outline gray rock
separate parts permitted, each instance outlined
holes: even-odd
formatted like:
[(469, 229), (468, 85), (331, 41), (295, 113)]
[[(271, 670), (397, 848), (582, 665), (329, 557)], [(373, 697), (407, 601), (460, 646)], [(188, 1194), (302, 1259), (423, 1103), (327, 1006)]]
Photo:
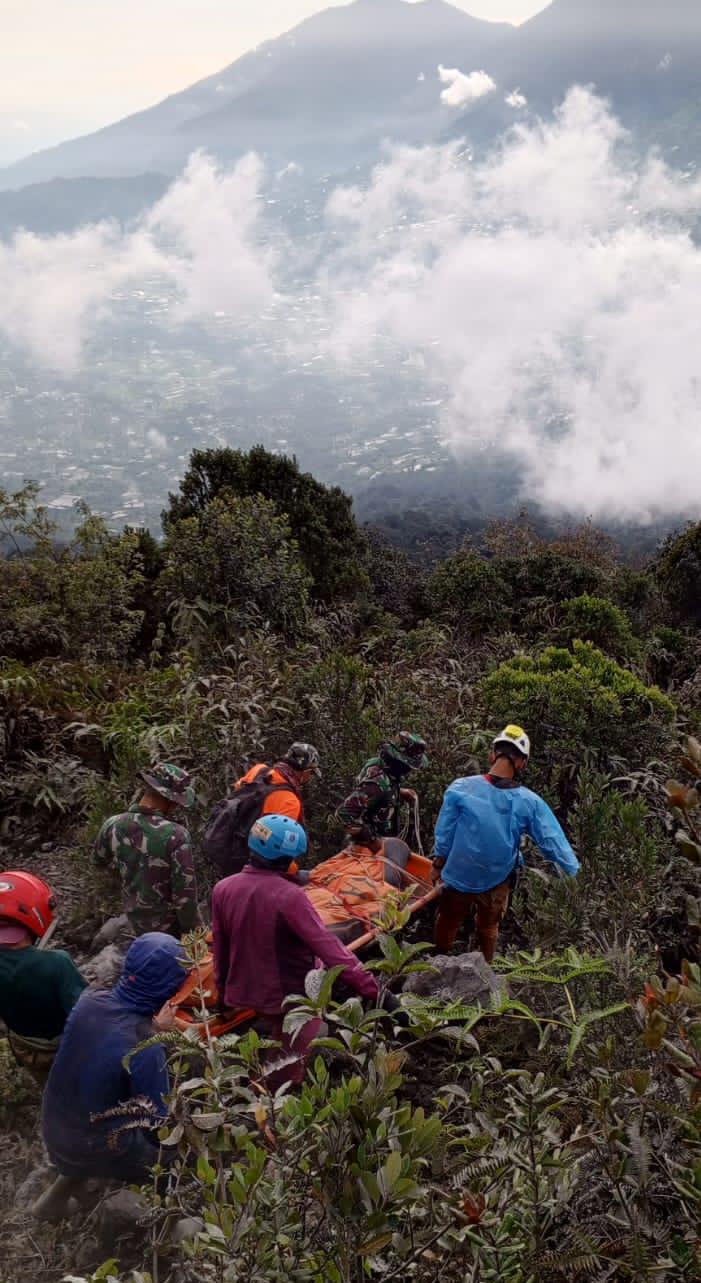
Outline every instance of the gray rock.
[(434, 997), (446, 1002), (459, 1002), (469, 1005), (491, 1006), (493, 996), (507, 992), (505, 982), (489, 967), (480, 951), (454, 956), (441, 955), (425, 958), (434, 970), (408, 976), (404, 986), (404, 992), (425, 997)]
[(90, 948), (90, 954), (97, 954), (109, 945), (126, 943), (129, 938), (133, 936), (127, 916), (123, 914), (107, 920), (93, 938)]
[(187, 1241), (194, 1239), (197, 1234), (201, 1232), (204, 1228), (205, 1223), (203, 1218), (199, 1217), (189, 1217), (178, 1220), (174, 1225), (171, 1232), (171, 1240), (174, 1245), (179, 1245)]
[(109, 988), (115, 985), (121, 974), (126, 948), (112, 943), (105, 948), (96, 956), (80, 967), (86, 980), (92, 985), (99, 988)]
[(128, 1189), (123, 1188), (108, 1196), (100, 1206), (97, 1217), (97, 1232), (101, 1249), (110, 1255), (120, 1255), (116, 1250), (123, 1240), (138, 1231), (140, 1225), (148, 1211), (148, 1205), (143, 1196)]

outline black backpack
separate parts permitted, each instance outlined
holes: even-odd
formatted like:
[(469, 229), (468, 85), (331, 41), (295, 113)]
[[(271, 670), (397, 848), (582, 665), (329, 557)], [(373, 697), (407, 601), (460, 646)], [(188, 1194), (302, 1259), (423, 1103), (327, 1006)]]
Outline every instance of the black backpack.
[(213, 809), (203, 837), (202, 848), (207, 859), (226, 877), (240, 872), (248, 861), (248, 839), (251, 828), (262, 812), (264, 802), (271, 793), (282, 790), (291, 792), (297, 797), (301, 796), (294, 787), (286, 781), (282, 784), (272, 780), (272, 769), (266, 769), (252, 782), (242, 785), (231, 798), (222, 800)]

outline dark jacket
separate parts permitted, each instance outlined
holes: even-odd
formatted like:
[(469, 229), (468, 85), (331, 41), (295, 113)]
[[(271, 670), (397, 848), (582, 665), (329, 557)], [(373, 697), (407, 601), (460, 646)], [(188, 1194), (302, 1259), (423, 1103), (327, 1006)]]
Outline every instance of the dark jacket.
[(117, 1130), (128, 1118), (96, 1120), (99, 1115), (141, 1097), (155, 1112), (154, 1124), (167, 1113), (164, 1098), (169, 1088), (165, 1049), (160, 1045), (138, 1053), (125, 1069), (123, 1059), (154, 1032), (152, 1018), (179, 989), (185, 977), (184, 950), (172, 936), (152, 932), (135, 941), (128, 952), (122, 977), (114, 990), (85, 992), (70, 1015), (45, 1091), (42, 1113), (43, 1138), (52, 1161), (62, 1174), (82, 1178), (101, 1176), (139, 1182), (156, 1159), (158, 1145), (143, 1128), (118, 1134)]

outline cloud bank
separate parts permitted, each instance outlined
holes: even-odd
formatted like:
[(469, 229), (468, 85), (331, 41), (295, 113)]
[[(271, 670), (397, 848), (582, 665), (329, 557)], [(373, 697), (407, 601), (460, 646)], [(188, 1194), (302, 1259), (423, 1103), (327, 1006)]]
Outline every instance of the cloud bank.
[(519, 124), (486, 161), (470, 165), (458, 146), (396, 151), (375, 171), (369, 188), (336, 190), (329, 201), (327, 217), (343, 246), (325, 279), (333, 283), (333, 352), (343, 361), (365, 360), (378, 334), (422, 360), (427, 376), (448, 391), (441, 430), (458, 458), (495, 447), (508, 453), (522, 477), (524, 495), (554, 510), (578, 511), (604, 518), (652, 519), (661, 514), (700, 514), (701, 386), (697, 358), (701, 347), (701, 253), (690, 231), (701, 210), (701, 183), (669, 170), (656, 155), (637, 166), (625, 151), (625, 133), (602, 102), (584, 89), (573, 89), (552, 123)]
[(440, 81), (448, 87), (441, 92), (441, 101), (444, 105), (455, 108), (459, 108), (471, 105), (496, 91), (497, 86), (494, 80), (484, 71), (474, 71), (468, 75), (455, 68), (451, 69), (439, 66), (438, 70)]
[(68, 373), (80, 367), (86, 343), (101, 319), (110, 312), (115, 294), (130, 285), (158, 276), (179, 300), (173, 319), (182, 321), (219, 311), (245, 322), (268, 303), (273, 294), (274, 252), (259, 240), (259, 192), (263, 169), (257, 157), (244, 157), (230, 174), (223, 174), (208, 156), (195, 154), (183, 174), (133, 233), (126, 234), (114, 223), (87, 226), (70, 235), (43, 237), (21, 230), (8, 245), (0, 242), (0, 333), (40, 363)]
[(442, 403), (439, 431), (461, 461), (483, 451), (502, 451), (521, 479), (523, 497), (556, 511), (635, 520), (700, 514), (701, 426), (701, 250), (695, 236), (701, 214), (701, 181), (669, 169), (657, 154), (635, 160), (622, 127), (602, 101), (585, 89), (574, 88), (552, 121), (520, 120), (486, 158), (471, 163), (464, 144), (390, 150), (364, 186), (336, 188), (327, 202), (324, 231), (314, 246), (292, 246), (277, 227), (272, 250), (262, 193), (265, 178), (259, 161), (249, 156), (227, 174), (200, 154), (132, 234), (106, 223), (52, 239), (21, 233), (0, 249), (0, 331), (44, 366), (75, 370), (119, 291), (156, 277), (163, 280), (176, 301), (163, 324), (227, 314), (246, 330), (270, 325), (270, 354), (283, 326), (288, 348), (317, 361), (324, 354), (330, 379), (336, 361), (366, 377), (371, 360), (386, 361), (388, 342), (395, 346), (397, 364), (408, 359)]

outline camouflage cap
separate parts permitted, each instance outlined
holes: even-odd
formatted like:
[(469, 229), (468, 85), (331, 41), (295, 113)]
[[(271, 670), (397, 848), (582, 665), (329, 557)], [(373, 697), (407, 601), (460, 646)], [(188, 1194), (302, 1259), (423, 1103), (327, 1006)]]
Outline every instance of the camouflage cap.
[(425, 740), (418, 734), (406, 731), (402, 731), (390, 741), (382, 746), (382, 755), (392, 760), (399, 762), (412, 769), (417, 769), (427, 767), (429, 761), (426, 750), (427, 746)]
[(182, 768), (169, 763), (159, 763), (151, 768), (139, 772), (139, 778), (150, 788), (161, 796), (186, 808), (190, 808), (195, 802), (195, 792), (190, 774)]
[(321, 776), (320, 763), (320, 756), (318, 751), (312, 744), (301, 742), (295, 742), (290, 747), (282, 760), (294, 770), (301, 772), (312, 770), (317, 775)]

